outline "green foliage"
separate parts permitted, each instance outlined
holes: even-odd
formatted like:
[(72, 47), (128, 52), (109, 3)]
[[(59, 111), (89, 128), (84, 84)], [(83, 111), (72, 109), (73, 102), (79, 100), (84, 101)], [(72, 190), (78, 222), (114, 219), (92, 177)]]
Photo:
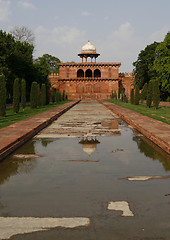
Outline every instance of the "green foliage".
[(65, 101), (65, 90), (63, 90), (62, 97), (62, 101)]
[(44, 106), (46, 105), (46, 85), (44, 84), (42, 84), (41, 89), (41, 105)]
[(153, 98), (153, 85), (152, 81), (150, 81), (148, 86), (147, 93), (146, 104), (148, 108), (150, 108), (152, 103), (152, 98), (153, 100), (152, 96)]
[(2, 73), (2, 75), (0, 75), (0, 116), (3, 117), (6, 115), (6, 86), (5, 77)]
[(52, 102), (54, 103), (56, 100), (56, 90), (53, 86), (52, 88)]
[(37, 87), (38, 95), (37, 106), (40, 107), (41, 107), (41, 95), (40, 84), (38, 84)]
[(133, 104), (134, 104), (134, 88), (132, 88), (130, 94), (130, 103)]
[(51, 86), (49, 82), (49, 78), (48, 81), (46, 85), (46, 104), (47, 106), (50, 102), (50, 93), (51, 95), (50, 90)]
[(30, 96), (30, 104), (31, 108), (37, 108), (38, 102), (38, 86), (37, 82), (32, 82)]
[(123, 87), (122, 92), (121, 98), (122, 102), (124, 101), (125, 89)]
[(139, 105), (140, 96), (139, 92), (139, 88), (137, 85), (135, 88), (134, 102), (135, 105)]
[(160, 93), (158, 80), (154, 80), (156, 81), (153, 81), (153, 104), (156, 110), (158, 108), (160, 101)]
[(120, 86), (118, 89), (118, 99), (120, 99)]
[(19, 112), (20, 104), (20, 82), (19, 78), (16, 78), (14, 82), (13, 89), (13, 109), (14, 113), (18, 113)]
[(135, 79), (135, 86), (138, 85), (139, 89), (143, 88), (144, 84), (149, 82), (153, 76), (154, 72), (152, 70), (153, 64), (156, 58), (156, 54), (155, 51), (159, 43), (155, 42), (149, 45), (143, 50), (139, 53), (137, 61), (133, 63), (134, 68), (135, 67), (133, 71), (134, 71)]
[(159, 44), (156, 49), (156, 58), (154, 62), (154, 66), (153, 67), (156, 73), (156, 79), (158, 80), (161, 87), (162, 97), (165, 101), (170, 95), (170, 33), (169, 31), (165, 37), (164, 41)]
[(142, 104), (145, 99), (146, 101), (147, 91), (147, 84), (146, 82), (142, 90), (141, 95), (141, 102)]
[(26, 84), (25, 79), (22, 79), (21, 82), (21, 106), (24, 111), (26, 104)]

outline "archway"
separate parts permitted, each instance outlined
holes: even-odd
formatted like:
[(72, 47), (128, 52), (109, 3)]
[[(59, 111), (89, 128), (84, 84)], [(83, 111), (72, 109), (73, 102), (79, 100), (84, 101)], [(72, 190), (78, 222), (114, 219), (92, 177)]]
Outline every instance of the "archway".
[(92, 93), (92, 84), (87, 84), (86, 87), (86, 93)]
[(101, 77), (101, 71), (99, 69), (95, 69), (94, 72), (94, 77), (99, 78)]
[(81, 83), (79, 84), (78, 85), (76, 91), (78, 93), (84, 93), (84, 85), (85, 84)]
[(97, 82), (94, 86), (94, 93), (100, 93), (100, 84), (98, 83)]
[(80, 68), (77, 72), (77, 78), (84, 78), (84, 71), (81, 69)]
[(90, 78), (92, 78), (92, 70), (91, 69), (87, 69), (85, 73), (85, 77)]

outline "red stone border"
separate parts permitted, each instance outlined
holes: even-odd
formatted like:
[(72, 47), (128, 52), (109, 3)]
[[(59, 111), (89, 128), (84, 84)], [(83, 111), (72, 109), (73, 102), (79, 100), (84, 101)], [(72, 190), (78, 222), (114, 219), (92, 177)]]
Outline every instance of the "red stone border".
[(141, 114), (109, 102), (105, 101), (100, 101), (102, 104), (112, 111), (121, 118), (132, 126), (157, 145), (169, 154), (170, 154), (170, 125), (167, 124), (162, 122), (148, 117)]
[(39, 114), (36, 115), (27, 119), (20, 121), (4, 128), (0, 129), (0, 161), (6, 157), (22, 145), (29, 140), (45, 127), (46, 127), (59, 117), (64, 113), (77, 104), (80, 101), (74, 101), (67, 103)]

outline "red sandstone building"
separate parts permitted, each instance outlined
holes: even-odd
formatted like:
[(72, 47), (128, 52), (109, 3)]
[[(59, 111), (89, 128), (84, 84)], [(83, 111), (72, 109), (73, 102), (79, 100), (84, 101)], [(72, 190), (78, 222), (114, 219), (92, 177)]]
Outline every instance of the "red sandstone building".
[[(96, 52), (96, 48), (89, 42), (83, 46), (81, 52), (78, 56), (82, 59), (82, 63), (58, 63), (59, 70), (59, 74), (52, 74), (49, 76), (51, 84), (51, 86), (63, 92), (64, 89), (69, 99), (106, 99), (110, 98), (112, 91), (118, 93), (119, 86), (121, 90), (123, 87), (127, 96), (130, 96), (130, 91), (133, 84), (132, 75), (128, 73), (123, 74), (119, 73), (119, 68), (122, 64), (120, 62), (108, 63), (98, 63), (96, 60), (100, 54)], [(88, 58), (91, 58), (89, 63)]]

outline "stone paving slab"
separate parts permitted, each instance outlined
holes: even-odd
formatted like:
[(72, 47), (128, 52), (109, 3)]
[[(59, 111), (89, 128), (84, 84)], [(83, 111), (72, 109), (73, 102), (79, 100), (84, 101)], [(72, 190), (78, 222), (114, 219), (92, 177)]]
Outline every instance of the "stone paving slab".
[(47, 126), (55, 120), (60, 116), (79, 102), (80, 101), (74, 101), (67, 103), (54, 108), (42, 113), (38, 114), (34, 116), (18, 122), (4, 128), (0, 129), (0, 161), (4, 158), (35, 135), (41, 130)]
[(167, 124), (162, 122), (148, 117), (141, 114), (109, 102), (105, 101), (100, 101), (101, 103), (116, 114), (121, 118), (127, 122), (133, 127), (136, 129), (161, 148), (169, 154), (170, 154), (170, 125)]

